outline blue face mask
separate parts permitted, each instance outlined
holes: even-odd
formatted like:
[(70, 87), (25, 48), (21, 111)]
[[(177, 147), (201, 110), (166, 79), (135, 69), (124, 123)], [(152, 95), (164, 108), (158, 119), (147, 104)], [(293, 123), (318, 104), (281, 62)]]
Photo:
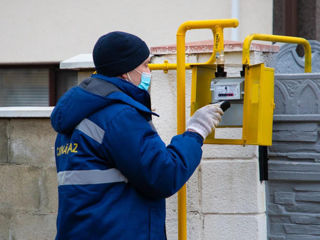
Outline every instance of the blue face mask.
[(141, 76), (141, 81), (139, 85), (138, 84), (138, 88), (148, 91), (148, 90), (150, 86), (151, 80), (151, 75), (152, 77), (151, 73), (142, 72), (141, 74), (140, 72)]

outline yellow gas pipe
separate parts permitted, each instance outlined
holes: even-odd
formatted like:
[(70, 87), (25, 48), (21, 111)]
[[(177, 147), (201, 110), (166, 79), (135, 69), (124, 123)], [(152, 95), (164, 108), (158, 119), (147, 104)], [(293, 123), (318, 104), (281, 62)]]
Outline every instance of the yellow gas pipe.
[[(205, 64), (211, 64), (215, 63), (216, 59), (216, 54), (223, 54), (224, 47), (223, 28), (230, 27), (238, 27), (238, 19), (220, 19), (218, 20), (210, 20), (188, 21), (183, 23), (179, 28), (177, 32), (177, 64), (171, 64), (167, 62), (160, 64), (149, 64), (149, 68), (152, 70), (162, 70), (166, 71), (174, 69), (177, 69), (177, 134), (182, 134), (185, 130), (186, 126), (185, 117), (185, 70), (190, 69), (192, 64), (188, 63), (187, 65), (185, 62), (185, 35), (188, 30), (195, 29), (211, 29), (214, 35), (214, 43), (213, 52), (210, 58)], [(187, 214), (186, 205), (186, 184), (178, 191), (178, 240), (187, 240), (187, 221), (186, 212)]]
[[(204, 28), (212, 29), (212, 31), (223, 29), (225, 27), (238, 27), (238, 20), (234, 19), (223, 19), (221, 20), (216, 20), (194, 21), (188, 21), (182, 24), (179, 28), (177, 32), (177, 133), (182, 134), (185, 130), (186, 126), (185, 117), (185, 35), (187, 30), (194, 29), (206, 29)], [(181, 189), (178, 194), (178, 240), (187, 240), (187, 232), (186, 199), (186, 184)], [(222, 50), (215, 47), (217, 46), (223, 49), (224, 46), (223, 33), (221, 37), (221, 31), (218, 39), (219, 43), (214, 42), (214, 46), (213, 57), (210, 58), (208, 62), (212, 64), (215, 60), (214, 56), (217, 50)], [(215, 41), (217, 38), (215, 35)]]
[(282, 36), (278, 35), (260, 34), (251, 34), (246, 37), (243, 44), (242, 64), (248, 66), (250, 63), (250, 47), (251, 41), (256, 40), (266, 41), (277, 42), (292, 43), (299, 44), (303, 45), (305, 53), (305, 72), (309, 74), (312, 70), (311, 61), (311, 47), (309, 43), (306, 39), (298, 37)]

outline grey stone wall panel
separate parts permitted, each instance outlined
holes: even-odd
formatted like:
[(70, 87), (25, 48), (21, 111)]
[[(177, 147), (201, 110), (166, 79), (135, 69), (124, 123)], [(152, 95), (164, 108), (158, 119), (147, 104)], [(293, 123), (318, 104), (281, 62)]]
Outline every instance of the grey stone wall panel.
[(0, 122), (0, 133), (1, 131), (0, 138), (0, 163), (7, 163), (8, 161), (8, 138), (7, 131), (9, 120), (5, 119), (1, 119)]
[(307, 73), (302, 74), (275, 74), (275, 102), (276, 106), (275, 110), (275, 114), (319, 114), (320, 112), (319, 97), (320, 99), (320, 91), (319, 74), (315, 73)]
[(307, 225), (289, 224), (284, 224), (284, 228), (286, 233), (291, 234), (305, 234), (306, 232), (310, 234), (319, 235), (320, 237), (320, 229), (318, 225)]
[[(319, 153), (305, 152), (301, 153), (301, 152), (294, 153), (286, 152), (271, 152), (269, 151), (268, 153), (270, 157), (274, 158), (272, 159), (285, 160), (283, 159), (292, 160), (309, 161), (315, 162), (319, 162), (320, 158), (320, 154)], [(272, 164), (272, 163), (273, 162), (269, 163)]]
[(271, 219), (273, 223), (291, 223), (291, 220), (289, 216), (280, 216), (280, 217), (276, 215), (275, 216), (271, 215), (270, 218)]
[(320, 225), (320, 216), (316, 217), (318, 216), (307, 216), (295, 215), (290, 217), (291, 222), (297, 224), (307, 224)]
[(285, 233), (284, 227), (283, 224), (276, 223), (273, 223), (269, 224), (270, 231), (275, 234), (280, 235), (284, 235)]
[(309, 142), (305, 142), (304, 144), (298, 142), (294, 143), (290, 142), (274, 142), (274, 144), (269, 148), (271, 152), (275, 152), (275, 153), (279, 152), (279, 153), (298, 152), (320, 152), (320, 147), (318, 143)]
[(288, 205), (286, 204), (293, 205), (295, 203), (294, 198), (295, 198), (295, 194), (291, 192), (275, 192), (274, 195), (274, 202), (277, 204), (281, 204)]
[(314, 237), (306, 235), (297, 235), (295, 236), (289, 236), (285, 239), (288, 240), (319, 240), (319, 236), (314, 236)]
[(300, 172), (308, 174), (311, 172), (320, 172), (320, 165), (319, 163), (313, 164), (315, 163), (307, 163), (295, 162), (280, 160), (276, 161), (273, 161), (269, 163), (269, 170), (274, 171), (272, 170), (279, 171), (283, 171)]
[(288, 240), (319, 240), (319, 236), (302, 235), (300, 235), (290, 236), (290, 235), (285, 239)]
[(316, 142), (318, 138), (318, 133), (315, 131), (296, 131), (292, 130), (290, 131), (278, 131), (273, 133), (273, 141), (280, 141), (295, 142), (299, 141), (300, 142)]
[(320, 192), (320, 188), (319, 190), (318, 185), (317, 183), (303, 183), (295, 186), (293, 186), (293, 190), (297, 192)]
[[(280, 50), (277, 55), (273, 58), (270, 64), (271, 67), (275, 68), (275, 73), (303, 73), (304, 71), (304, 57), (301, 57), (297, 55), (296, 49), (297, 45), (295, 44), (284, 44), (280, 49)], [(316, 41), (309, 40), (312, 50), (313, 54), (312, 55), (312, 72), (320, 72), (320, 42)]]
[[(296, 201), (307, 202), (316, 202), (320, 203), (320, 192), (309, 192), (307, 193), (296, 193)], [(319, 223), (320, 225), (320, 222)]]
[(57, 173), (56, 168), (52, 167), (45, 170), (44, 169), (43, 180), (43, 184), (42, 199), (41, 212), (46, 213), (56, 213), (58, 208), (58, 190), (57, 177)]
[(320, 176), (318, 172), (314, 173), (299, 173), (295, 172), (277, 171), (269, 171), (269, 175), (268, 175), (270, 180), (282, 180), (301, 181), (320, 181)]
[(56, 214), (38, 214), (22, 213), (18, 213), (13, 219), (10, 229), (10, 239), (21, 240), (50, 240), (54, 239), (56, 232), (56, 227), (55, 229), (56, 221)]
[(313, 73), (306, 74), (302, 74), (304, 66), (303, 59), (297, 56), (294, 45), (284, 45), (276, 58), (276, 63), (275, 88), (275, 101), (276, 105), (274, 118), (273, 137), (273, 144), (269, 149), (269, 178), (268, 187), (267, 206), (269, 230), (268, 237), (269, 240), (311, 240), (320, 239), (320, 160), (320, 141), (319, 137), (320, 125), (320, 74), (315, 72), (320, 72), (320, 47), (319, 43), (313, 43)]
[(10, 121), (9, 134), (10, 139), (9, 148), (9, 162), (16, 164), (26, 164), (40, 167), (55, 166), (54, 151), (54, 144), (56, 135), (53, 129), (51, 128), (49, 119), (13, 119)]
[(278, 122), (274, 125), (273, 130), (274, 133), (278, 131), (293, 131), (296, 129), (301, 129), (306, 132), (313, 132), (318, 130), (318, 124), (315, 122), (307, 123), (303, 121), (304, 122), (295, 123), (297, 122), (289, 122), (281, 123), (283, 122)]
[(269, 239), (272, 240), (286, 240), (285, 236), (269, 236)]
[(285, 211), (286, 209), (287, 213), (293, 214), (294, 213), (298, 213), (307, 215), (312, 214), (319, 214), (320, 212), (320, 204), (316, 203), (307, 203), (303, 202), (299, 203), (298, 202), (294, 205), (286, 205), (285, 207)]
[[(269, 217), (273, 215), (277, 215), (277, 218), (281, 217), (281, 214), (284, 214), (285, 212), (284, 206), (276, 204), (269, 203), (268, 206), (268, 213)], [(273, 221), (275, 220), (271, 221), (271, 222), (275, 222)]]
[(9, 238), (9, 230), (10, 226), (11, 214), (7, 212), (2, 212), (0, 209), (0, 240), (8, 240)]
[(25, 210), (30, 211), (38, 210), (40, 206), (40, 196), (39, 181), (40, 169), (33, 167), (26, 166), (6, 165), (0, 165), (0, 208), (15, 209)]

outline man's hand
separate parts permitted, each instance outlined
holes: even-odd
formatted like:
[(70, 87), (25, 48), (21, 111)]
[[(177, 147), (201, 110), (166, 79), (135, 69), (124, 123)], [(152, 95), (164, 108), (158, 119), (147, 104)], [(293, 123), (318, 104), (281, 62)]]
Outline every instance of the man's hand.
[(199, 134), (205, 139), (211, 132), (217, 126), (221, 120), (221, 116), (223, 115), (223, 111), (220, 107), (221, 102), (216, 104), (210, 104), (203, 107), (197, 110), (189, 120), (187, 123), (187, 131), (190, 131), (195, 132)]

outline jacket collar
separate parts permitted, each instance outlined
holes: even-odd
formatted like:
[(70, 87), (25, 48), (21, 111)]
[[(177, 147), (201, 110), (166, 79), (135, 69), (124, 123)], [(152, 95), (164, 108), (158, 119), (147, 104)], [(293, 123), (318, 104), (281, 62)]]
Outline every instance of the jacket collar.
[(144, 112), (147, 112), (153, 115), (159, 116), (159, 115), (151, 111), (151, 105), (150, 96), (148, 92), (139, 88), (133, 84), (120, 78), (116, 77), (109, 77), (99, 74), (92, 74), (91, 78), (96, 78), (109, 82), (113, 84), (121, 90), (121, 92), (115, 92), (109, 95), (108, 96), (107, 98), (114, 100), (119, 100), (125, 102), (130, 105)]

